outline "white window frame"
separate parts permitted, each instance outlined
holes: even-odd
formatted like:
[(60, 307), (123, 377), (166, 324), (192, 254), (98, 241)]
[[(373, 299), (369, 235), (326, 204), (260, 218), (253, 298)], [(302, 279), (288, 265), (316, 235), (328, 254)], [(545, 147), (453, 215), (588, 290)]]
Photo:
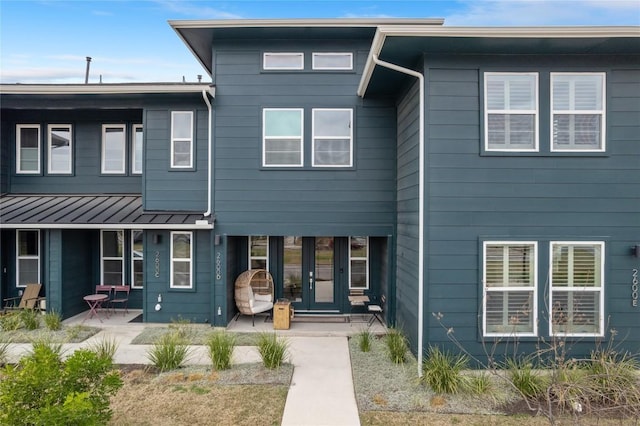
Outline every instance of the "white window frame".
[[(144, 132), (142, 124), (135, 124), (132, 126), (131, 149), (131, 174), (142, 174), (143, 165), (142, 163), (143, 159), (144, 145)], [(142, 135), (140, 158), (136, 155), (136, 147), (138, 129)], [(136, 164), (137, 160), (140, 160), (140, 169), (136, 169)]]
[[(105, 261), (120, 261), (121, 267), (121, 277), (119, 285), (124, 285), (125, 269), (125, 234), (123, 229), (108, 229), (106, 230), (101, 230), (100, 237), (100, 274), (101, 280), (100, 284), (105, 285), (116, 285), (111, 283), (106, 283), (104, 273), (105, 275), (104, 265)], [(121, 250), (122, 255), (118, 257), (119, 256), (105, 256), (104, 251), (104, 234), (107, 232), (112, 232), (121, 233), (122, 237), (120, 241), (122, 245)]]
[[(40, 174), (41, 170), (41, 137), (40, 132), (41, 132), (39, 124), (16, 124), (16, 174)], [(21, 149), (22, 151), (21, 130), (24, 129), (37, 129), (37, 170), (22, 170), (21, 167)]]
[[(349, 52), (314, 52), (312, 55), (312, 70), (353, 70), (353, 53)], [(346, 67), (332, 66), (320, 66), (316, 65), (316, 58), (324, 56), (347, 56), (349, 59), (349, 65)]]
[[(173, 169), (189, 169), (193, 168), (194, 137), (194, 112), (183, 110), (181, 111), (171, 111), (171, 121), (170, 136), (171, 140), (170, 147), (170, 167)], [(174, 137), (174, 119), (177, 114), (189, 114), (190, 120), (189, 132), (190, 133), (189, 137)], [(175, 142), (189, 142), (189, 164), (185, 165), (179, 165), (175, 163)]]
[[(248, 265), (249, 269), (252, 269), (252, 260), (264, 260), (265, 262), (267, 272), (269, 269), (269, 251), (270, 237), (262, 235), (257, 235), (253, 236), (248, 236), (248, 257), (249, 261)], [(251, 252), (252, 244), (252, 239), (258, 237), (266, 237), (266, 256), (256, 256), (252, 255), (252, 250)]]
[[(314, 108), (312, 111), (312, 145), (311, 149), (312, 157), (312, 166), (319, 168), (336, 168), (353, 167), (354, 146), (353, 129), (354, 127), (353, 108)], [(340, 140), (348, 137), (349, 141), (349, 164), (323, 165), (316, 164), (316, 157), (315, 153), (316, 139), (327, 140), (335, 139), (336, 140)], [(317, 111), (348, 111), (349, 113), (350, 126), (349, 131), (349, 135), (331, 136), (316, 136), (316, 123), (315, 116)]]
[[(483, 292), (482, 309), (483, 313), (482, 318), (482, 328), (483, 336), (488, 337), (538, 336), (538, 275), (538, 245), (537, 241), (520, 241), (515, 240), (511, 241), (483, 241), (482, 264), (482, 278)], [(491, 287), (487, 285), (487, 246), (503, 246), (503, 249), (513, 246), (529, 246), (533, 247), (533, 263), (532, 286), (513, 286)], [(532, 322), (532, 331), (523, 331), (491, 332), (487, 332), (487, 297), (489, 292), (501, 292), (505, 293), (514, 292), (531, 292), (532, 294)], [(509, 268), (506, 264), (502, 268)]]
[[(483, 87), (484, 95), (484, 147), (486, 152), (539, 152), (539, 72), (484, 72), (483, 78), (484, 88)], [(494, 76), (524, 76), (526, 75), (534, 77), (535, 88), (534, 89), (534, 109), (512, 109), (490, 110), (488, 104), (488, 86), (487, 82), (489, 77)], [(534, 144), (533, 148), (526, 149), (520, 148), (491, 148), (489, 144), (489, 114), (522, 115), (534, 115)]]
[[(304, 109), (300, 108), (263, 108), (262, 127), (262, 167), (302, 167), (304, 164)], [(266, 116), (268, 111), (296, 111), (300, 113), (300, 136), (266, 136)], [(285, 139), (299, 141), (300, 149), (300, 159), (299, 163), (293, 164), (266, 164), (266, 142), (271, 139)]]
[[(606, 72), (550, 72), (550, 148), (551, 152), (606, 152)], [(601, 98), (602, 96), (602, 108), (599, 110), (578, 110), (574, 109), (564, 110), (554, 110), (554, 78), (557, 76), (602, 76)], [(555, 147), (554, 130), (554, 114), (565, 115), (601, 115), (600, 144), (600, 149), (563, 149)], [(573, 90), (570, 94), (570, 98), (573, 98)]]
[[(127, 139), (126, 124), (102, 124), (102, 137), (101, 160), (101, 174), (126, 174), (126, 155)], [(120, 154), (122, 162), (121, 168), (114, 170), (106, 170), (106, 135), (108, 129), (120, 129), (122, 134), (123, 140), (123, 145)]]
[[(30, 260), (37, 259), (37, 270), (38, 274), (37, 283), (41, 283), (41, 264), (40, 255), (41, 251), (40, 236), (40, 229), (17, 229), (16, 232), (16, 285), (17, 288), (26, 288), (26, 284), (22, 285), (20, 283), (20, 260)], [(20, 255), (20, 232), (36, 232), (37, 244), (37, 255)]]
[[(349, 282), (349, 290), (369, 290), (370, 286), (370, 278), (369, 269), (370, 261), (369, 263), (370, 249), (370, 241), (369, 237), (349, 236), (349, 268), (348, 272)], [(352, 260), (365, 261), (366, 287), (356, 287), (352, 286), (351, 273)], [(355, 256), (352, 255), (351, 244), (351, 238), (365, 238), (366, 242), (366, 253), (365, 257)]]
[[(47, 171), (48, 174), (71, 174), (73, 169), (73, 132), (71, 124), (49, 124), (47, 127), (47, 159), (48, 164)], [(69, 132), (69, 151), (68, 168), (64, 170), (52, 170), (52, 133), (53, 129), (67, 129)]]
[[(304, 70), (304, 52), (263, 52), (263, 70)], [(289, 66), (276, 66), (268, 65), (268, 57), (284, 57), (299, 58), (299, 63), (295, 65)]]
[[(193, 232), (189, 231), (172, 231), (170, 235), (170, 288), (175, 289), (193, 289), (193, 247), (194, 245)], [(174, 235), (189, 235), (189, 258), (174, 258)], [(189, 263), (189, 286), (181, 286), (175, 285), (174, 280), (174, 266), (176, 262), (185, 263)]]
[[(140, 289), (144, 287), (143, 285), (136, 285), (135, 274), (135, 262), (137, 261), (142, 262), (143, 280), (144, 283), (144, 235), (143, 230), (133, 229), (130, 233), (131, 257), (131, 289), (139, 288)], [(143, 250), (139, 256), (135, 254), (134, 250), (135, 248), (135, 242), (134, 237), (136, 232), (141, 232), (143, 241)]]
[[(553, 336), (582, 337), (600, 337), (604, 336), (604, 328), (605, 314), (604, 310), (605, 272), (605, 241), (551, 241), (549, 245), (549, 283), (550, 288), (549, 295), (549, 333)], [(553, 251), (555, 245), (562, 246), (596, 246), (600, 247), (600, 286), (573, 286), (571, 285), (554, 287), (553, 272)], [(554, 291), (563, 292), (600, 292), (599, 303), (599, 317), (597, 323), (598, 327), (598, 331), (594, 333), (576, 332), (555, 331), (553, 325), (554, 320), (553, 315), (554, 303), (553, 299), (554, 295)]]

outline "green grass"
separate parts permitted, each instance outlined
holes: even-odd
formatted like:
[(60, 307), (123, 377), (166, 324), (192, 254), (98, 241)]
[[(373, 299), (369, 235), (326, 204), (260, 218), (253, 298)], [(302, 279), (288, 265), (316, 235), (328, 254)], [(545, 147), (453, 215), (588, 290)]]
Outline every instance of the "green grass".
[(184, 363), (188, 358), (189, 354), (189, 350), (185, 341), (176, 333), (170, 333), (165, 335), (148, 351), (147, 356), (150, 362), (162, 372), (163, 371), (173, 370), (182, 367)]
[(231, 367), (232, 356), (235, 345), (235, 336), (232, 334), (225, 331), (216, 331), (208, 338), (207, 345), (210, 359), (211, 359), (214, 369), (219, 370), (224, 370)]
[[(449, 352), (445, 352), (434, 346), (430, 346), (423, 365), (423, 381), (433, 389), (436, 393), (443, 394), (456, 394), (464, 391), (469, 390), (469, 378), (461, 374), (463, 370), (467, 368), (468, 364), (468, 357), (463, 354), (456, 355)], [(476, 385), (483, 386), (479, 381)]]
[(270, 369), (278, 368), (287, 360), (288, 342), (284, 339), (279, 337), (274, 333), (263, 332), (265, 333), (259, 333), (257, 347), (258, 345), (258, 351), (263, 361), (264, 366)]
[(388, 355), (391, 361), (396, 364), (401, 364), (405, 362), (407, 354), (408, 348), (406, 337), (405, 337), (400, 330), (395, 329), (391, 328), (385, 337), (385, 341)]

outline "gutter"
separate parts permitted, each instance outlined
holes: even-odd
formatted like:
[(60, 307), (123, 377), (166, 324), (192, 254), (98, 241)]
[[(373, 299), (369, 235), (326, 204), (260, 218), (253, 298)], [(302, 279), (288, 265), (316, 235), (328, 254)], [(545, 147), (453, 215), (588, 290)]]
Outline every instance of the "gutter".
[(207, 158), (208, 162), (207, 183), (207, 210), (202, 214), (206, 218), (211, 217), (212, 205), (212, 161), (213, 163), (212, 154), (212, 145), (213, 141), (212, 134), (212, 106), (209, 100), (208, 95), (210, 92), (213, 97), (214, 95), (213, 88), (209, 86), (209, 90), (202, 90), (202, 95), (208, 109), (208, 151)]
[[(424, 75), (414, 70), (383, 61), (378, 58), (378, 53), (373, 53), (370, 58), (375, 64), (389, 69), (415, 77), (419, 80), (419, 213), (418, 270), (418, 349), (418, 377), (422, 377), (424, 326), (424, 211), (425, 187), (424, 183), (425, 143), (425, 131), (424, 127), (425, 111), (425, 96)], [(384, 35), (379, 43), (381, 48), (384, 41)]]

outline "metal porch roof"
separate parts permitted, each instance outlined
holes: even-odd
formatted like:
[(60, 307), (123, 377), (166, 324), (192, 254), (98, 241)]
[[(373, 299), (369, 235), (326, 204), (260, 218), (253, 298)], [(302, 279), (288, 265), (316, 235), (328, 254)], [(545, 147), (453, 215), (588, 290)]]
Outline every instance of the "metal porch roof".
[(9, 194), (0, 196), (0, 228), (14, 229), (19, 228), (100, 229), (212, 229), (214, 225), (201, 214), (188, 212), (145, 212), (142, 208), (142, 197), (134, 194), (118, 195), (57, 195)]

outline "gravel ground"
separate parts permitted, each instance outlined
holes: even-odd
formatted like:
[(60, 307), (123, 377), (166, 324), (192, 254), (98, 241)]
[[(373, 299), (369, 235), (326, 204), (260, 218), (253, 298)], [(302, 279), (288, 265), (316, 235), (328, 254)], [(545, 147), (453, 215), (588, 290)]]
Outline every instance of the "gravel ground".
[[(186, 325), (163, 327), (147, 327), (137, 336), (132, 340), (132, 344), (148, 345), (153, 344), (161, 337), (167, 333), (178, 330), (184, 333), (191, 345), (205, 345), (207, 338), (216, 330), (208, 325), (204, 326), (191, 324)], [(236, 337), (236, 346), (252, 346), (256, 345), (257, 337), (257, 333), (233, 333)]]
[(5, 343), (32, 343), (33, 341), (41, 339), (53, 343), (80, 343), (102, 330), (99, 328), (80, 325), (73, 325), (71, 326), (63, 326), (61, 330), (56, 331), (52, 331), (42, 327), (38, 329), (29, 331), (25, 329), (21, 329), (13, 331), (4, 331), (0, 332), (0, 342)]

